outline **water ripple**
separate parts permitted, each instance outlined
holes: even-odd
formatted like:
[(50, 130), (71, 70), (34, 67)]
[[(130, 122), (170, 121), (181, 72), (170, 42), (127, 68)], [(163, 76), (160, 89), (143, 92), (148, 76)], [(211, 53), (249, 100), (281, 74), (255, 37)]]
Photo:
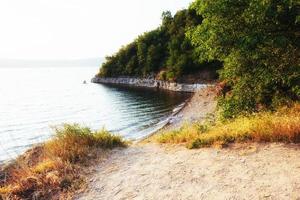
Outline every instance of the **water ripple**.
[(93, 129), (99, 129), (103, 127), (131, 139), (137, 139), (146, 135), (160, 126), (165, 119), (172, 113), (173, 108), (183, 102), (188, 96), (183, 94), (151, 90), (139, 89), (128, 89), (89, 83), (84, 85), (82, 83), (83, 80), (88, 80), (98, 71), (97, 67), (85, 67), (79, 68), (74, 67), (62, 68), (57, 67), (53, 68), (0, 68), (0, 90), (1, 94), (0, 103), (0, 135), (2, 138), (0, 141), (0, 161), (6, 159), (13, 158), (23, 152), (34, 144), (39, 143), (49, 138), (53, 133), (50, 126), (57, 125), (63, 123), (79, 123), (89, 126)]

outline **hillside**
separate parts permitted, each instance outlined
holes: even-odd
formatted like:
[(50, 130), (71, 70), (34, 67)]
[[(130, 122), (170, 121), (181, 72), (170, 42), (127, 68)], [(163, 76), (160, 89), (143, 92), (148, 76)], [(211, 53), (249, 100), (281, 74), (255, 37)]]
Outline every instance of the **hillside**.
[(219, 106), (223, 118), (233, 118), (242, 114), (247, 114), (264, 110), (273, 110), (284, 105), (290, 105), (300, 99), (300, 36), (300, 17), (299, 13), (300, 7), (299, 3), (291, 0), (280, 2), (275, 1), (259, 2), (252, 0), (243, 0), (235, 4), (224, 0), (206, 2), (195, 0), (188, 9), (178, 11), (173, 17), (169, 11), (162, 14), (162, 24), (157, 29), (142, 35), (129, 45), (123, 47), (114, 55), (107, 57), (98, 74), (99, 77), (109, 77), (132, 76), (145, 77), (154, 76), (158, 79), (179, 82), (190, 75), (196, 76), (208, 70), (215, 79), (219, 74), (220, 90)]
[(202, 23), (202, 16), (197, 15), (195, 11), (190, 9), (186, 9), (177, 12), (174, 16), (169, 12), (164, 12), (162, 15), (162, 25), (155, 30), (147, 32), (140, 36), (133, 42), (123, 47), (114, 55), (106, 57), (106, 61), (102, 66), (98, 75), (98, 76), (105, 77), (132, 76), (143, 77), (151, 75), (156, 75), (158, 79), (165, 80), (176, 80), (184, 75), (190, 74), (205, 70), (212, 72), (211, 77), (214, 78), (218, 77), (215, 70), (221, 68), (221, 63), (216, 61), (208, 62), (199, 62), (195, 53), (194, 48), (186, 37), (186, 31)]

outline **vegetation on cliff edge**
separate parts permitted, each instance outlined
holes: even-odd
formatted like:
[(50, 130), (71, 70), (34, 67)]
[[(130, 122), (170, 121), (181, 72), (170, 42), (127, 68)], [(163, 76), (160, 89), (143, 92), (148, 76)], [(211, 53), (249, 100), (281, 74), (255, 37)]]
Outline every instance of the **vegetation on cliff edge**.
[(110, 152), (106, 150), (116, 147), (125, 147), (127, 143), (118, 136), (113, 135), (104, 130), (96, 131), (92, 131), (88, 128), (77, 125), (70, 125), (66, 124), (61, 127), (56, 128), (56, 135), (52, 140), (33, 148), (21, 156), (15, 161), (0, 171), (0, 197), (7, 199), (69, 199), (69, 193), (78, 189), (83, 185), (85, 181), (83, 176), (84, 172), (84, 166), (91, 164), (92, 160), (100, 159)]

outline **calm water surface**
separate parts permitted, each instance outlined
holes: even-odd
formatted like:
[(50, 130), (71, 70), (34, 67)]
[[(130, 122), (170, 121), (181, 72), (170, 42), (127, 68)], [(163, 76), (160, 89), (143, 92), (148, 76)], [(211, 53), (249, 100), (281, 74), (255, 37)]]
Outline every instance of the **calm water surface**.
[[(160, 126), (162, 122), (171, 114), (173, 109), (187, 99), (188, 95), (184, 94), (141, 89), (128, 89), (105, 86), (98, 84), (93, 84), (89, 81), (93, 75), (98, 71), (97, 67), (65, 67), (31, 68), (0, 68), (0, 161), (15, 157), (34, 144), (41, 142), (49, 138), (53, 132), (50, 126), (66, 123), (78, 123), (97, 129), (104, 127), (113, 132), (118, 133), (129, 139), (138, 139), (148, 134)], [(87, 84), (83, 84), (83, 80), (87, 80)]]

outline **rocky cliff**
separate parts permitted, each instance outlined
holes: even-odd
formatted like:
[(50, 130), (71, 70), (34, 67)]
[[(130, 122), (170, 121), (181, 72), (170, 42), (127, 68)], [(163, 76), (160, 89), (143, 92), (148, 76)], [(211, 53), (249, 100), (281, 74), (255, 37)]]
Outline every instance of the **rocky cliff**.
[(209, 86), (206, 84), (188, 84), (172, 82), (157, 80), (153, 78), (132, 78), (128, 77), (110, 78), (106, 78), (94, 77), (92, 80), (93, 83), (112, 84), (121, 85), (125, 85), (137, 87), (157, 88), (160, 89), (173, 91), (184, 92), (195, 92), (200, 89)]

